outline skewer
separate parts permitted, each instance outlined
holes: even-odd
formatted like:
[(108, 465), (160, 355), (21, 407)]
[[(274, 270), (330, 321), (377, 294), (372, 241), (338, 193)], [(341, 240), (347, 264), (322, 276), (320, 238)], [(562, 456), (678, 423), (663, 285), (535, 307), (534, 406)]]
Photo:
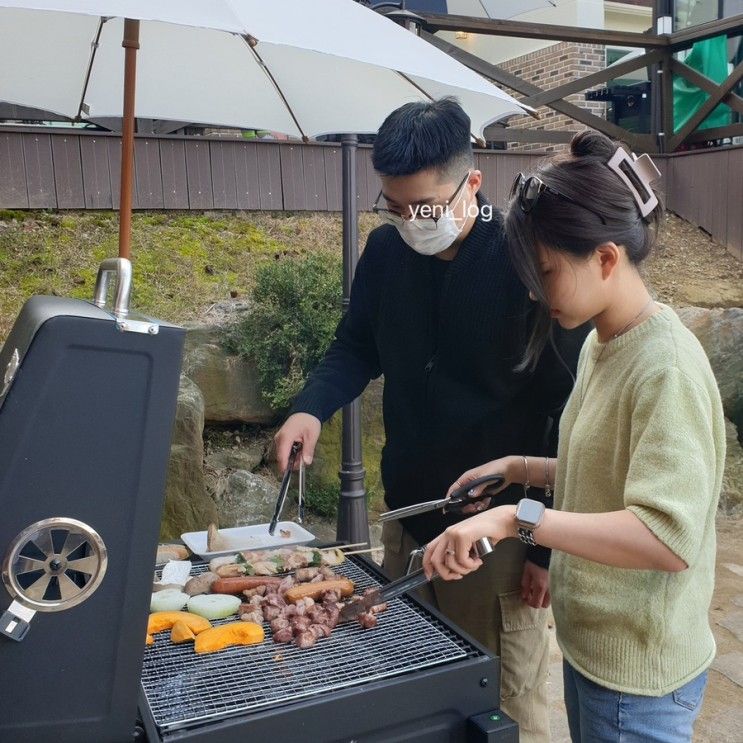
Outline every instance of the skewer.
[(343, 552), (345, 556), (371, 553), (381, 551), (385, 548), (379, 545), (379, 547), (375, 547), (368, 549), (363, 549), (346, 552)]
[(322, 548), (318, 551), (332, 551), (339, 550), (344, 551), (344, 550), (356, 547), (363, 547), (369, 544), (365, 540), (364, 542), (348, 544), (340, 545), (334, 547), (330, 547)]

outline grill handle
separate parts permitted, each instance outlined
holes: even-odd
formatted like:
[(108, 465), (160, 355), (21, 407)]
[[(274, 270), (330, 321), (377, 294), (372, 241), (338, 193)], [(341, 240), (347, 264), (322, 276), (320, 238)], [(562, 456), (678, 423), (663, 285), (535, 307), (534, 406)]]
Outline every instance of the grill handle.
[(105, 309), (110, 279), (113, 274), (116, 283), (113, 312), (118, 319), (125, 318), (129, 313), (132, 273), (131, 262), (125, 258), (111, 258), (103, 261), (99, 268), (96, 281), (94, 297), (94, 304), (101, 309)]

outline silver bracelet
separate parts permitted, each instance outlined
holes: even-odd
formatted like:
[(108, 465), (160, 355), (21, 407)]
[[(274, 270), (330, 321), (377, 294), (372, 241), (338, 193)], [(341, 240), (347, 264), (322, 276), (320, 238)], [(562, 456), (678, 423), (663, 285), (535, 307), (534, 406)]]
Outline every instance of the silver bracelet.
[(549, 475), (549, 458), (545, 456), (545, 498), (552, 498), (552, 492), (550, 484)]

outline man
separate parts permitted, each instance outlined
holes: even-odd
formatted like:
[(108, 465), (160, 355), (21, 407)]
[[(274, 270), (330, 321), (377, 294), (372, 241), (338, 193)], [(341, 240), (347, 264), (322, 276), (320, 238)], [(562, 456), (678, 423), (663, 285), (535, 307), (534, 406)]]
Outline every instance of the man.
[[(275, 439), (279, 466), (285, 469), (292, 442), (302, 441), (304, 462), (310, 464), (323, 421), (361, 393), (370, 380), (384, 374), (384, 419), (386, 439), (381, 466), (386, 505), (392, 509), (443, 496), (463, 471), (505, 454), (538, 450), (554, 454), (554, 441), (548, 443), (550, 421), (558, 414), (569, 392), (583, 332), (560, 335), (562, 363), (550, 347), (534, 372), (516, 372), (530, 333), (529, 299), (508, 258), (501, 216), (480, 194), (481, 173), (474, 168), (469, 118), (453, 98), (405, 105), (390, 114), (381, 126), (373, 148), (373, 164), (383, 183), (375, 209), (386, 224), (371, 232), (353, 281), (350, 305), (322, 362), (313, 372)], [(502, 659), (501, 700), (493, 702), (520, 723), (522, 741), (549, 741), (546, 689), (548, 646), (546, 624), (548, 552), (506, 541), (487, 559), (485, 567), (462, 581), (429, 583), (423, 596)], [(384, 567), (392, 579), (402, 574), (410, 551), (436, 537), (456, 518), (437, 512), (384, 524)], [(511, 487), (497, 496), (498, 502), (516, 502), (523, 493)]]

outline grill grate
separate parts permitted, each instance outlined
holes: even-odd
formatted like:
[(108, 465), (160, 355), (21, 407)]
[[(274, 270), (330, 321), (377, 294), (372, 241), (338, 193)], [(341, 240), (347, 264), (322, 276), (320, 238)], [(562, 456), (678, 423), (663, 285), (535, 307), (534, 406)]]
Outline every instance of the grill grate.
[[(477, 650), (436, 619), (405, 598), (393, 600), (373, 630), (363, 630), (356, 622), (338, 625), (331, 636), (304, 650), (291, 645), (274, 643), (266, 624), (266, 642), (255, 646), (229, 648), (213, 655), (197, 656), (191, 644), (173, 645), (165, 632), (155, 635), (155, 644), (146, 649), (142, 673), (142, 686), (154, 720), (162, 733), (279, 705), (324, 693), (399, 675), (480, 654)], [(380, 583), (358, 564), (349, 559), (333, 570), (354, 580), (357, 592)], [(208, 566), (196, 565), (194, 572), (203, 572)]]

